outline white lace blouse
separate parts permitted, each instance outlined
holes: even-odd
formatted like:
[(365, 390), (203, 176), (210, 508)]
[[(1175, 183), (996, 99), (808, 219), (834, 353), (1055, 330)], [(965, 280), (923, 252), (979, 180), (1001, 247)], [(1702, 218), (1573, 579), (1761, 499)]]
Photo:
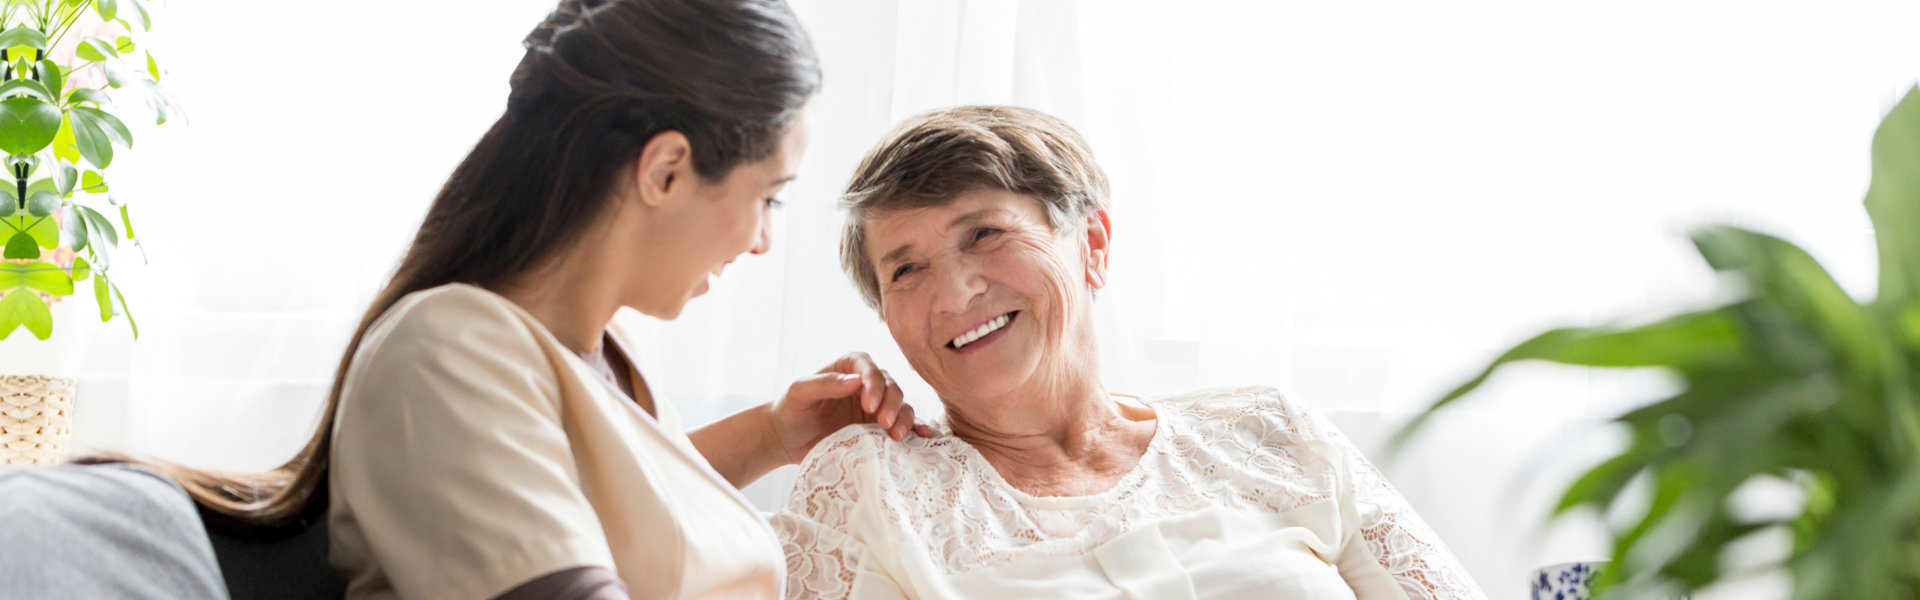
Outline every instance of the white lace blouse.
[(1009, 485), (975, 449), (943, 428), (933, 438), (894, 442), (878, 427), (849, 427), (823, 440), (802, 463), (793, 493), (772, 520), (788, 556), (789, 598), (1058, 599), (1485, 598), (1451, 553), (1373, 466), (1333, 426), (1270, 387), (1204, 390), (1143, 401), (1157, 413), (1155, 434), (1140, 462), (1110, 490), (1090, 497), (1033, 497)]

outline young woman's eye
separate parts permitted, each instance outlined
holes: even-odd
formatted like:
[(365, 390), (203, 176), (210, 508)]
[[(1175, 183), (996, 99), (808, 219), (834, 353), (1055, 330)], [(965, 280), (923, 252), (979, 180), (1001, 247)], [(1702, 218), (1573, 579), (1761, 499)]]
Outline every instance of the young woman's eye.
[(896, 281), (905, 275), (911, 272), (913, 265), (909, 264), (903, 264), (896, 268), (891, 276), (891, 280)]
[(765, 199), (766, 207), (770, 209), (776, 209), (784, 206), (784, 202), (778, 198), (770, 197)]

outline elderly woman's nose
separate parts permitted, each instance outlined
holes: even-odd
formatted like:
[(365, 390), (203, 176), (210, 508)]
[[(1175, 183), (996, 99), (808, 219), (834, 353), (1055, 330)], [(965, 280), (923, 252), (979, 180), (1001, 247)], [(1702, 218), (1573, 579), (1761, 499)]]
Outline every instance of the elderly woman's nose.
[(946, 268), (937, 270), (936, 277), (939, 286), (935, 295), (935, 307), (938, 311), (952, 313), (966, 312), (974, 299), (986, 291), (986, 280), (974, 269), (967, 265), (950, 265)]

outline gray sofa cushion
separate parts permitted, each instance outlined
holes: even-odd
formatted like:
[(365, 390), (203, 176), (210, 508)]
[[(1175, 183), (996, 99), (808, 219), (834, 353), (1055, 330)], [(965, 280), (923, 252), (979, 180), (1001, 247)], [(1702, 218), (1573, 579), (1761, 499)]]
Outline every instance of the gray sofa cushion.
[(196, 508), (182, 489), (161, 474), (138, 466), (118, 465), (64, 465), (0, 466), (0, 537), (4, 537), (4, 555), (0, 557), (0, 598), (77, 598), (104, 599), (164, 598), (224, 599), (230, 597)]

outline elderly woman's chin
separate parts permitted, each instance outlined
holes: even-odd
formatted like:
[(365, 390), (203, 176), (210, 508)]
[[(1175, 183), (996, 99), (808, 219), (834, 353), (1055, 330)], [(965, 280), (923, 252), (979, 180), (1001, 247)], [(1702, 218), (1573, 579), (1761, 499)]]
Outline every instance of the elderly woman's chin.
[(931, 360), (909, 361), (928, 383), (942, 398), (998, 398), (1010, 395), (1032, 378), (1040, 363), (1043, 351), (1041, 342), (1029, 324), (1022, 321), (1023, 312), (1012, 312), (1004, 325), (957, 347), (950, 342), (930, 351)]
[(818, 442), (802, 462), (787, 504), (772, 520), (788, 555), (789, 599), (1018, 598), (1265, 600), (1271, 598), (1358, 599), (1485, 599), (1457, 561), (1408, 504), (1344, 436), (1307, 406), (1269, 387), (1247, 386), (1140, 396), (1112, 393), (1101, 382), (1091, 309), (1094, 290), (1105, 285), (1110, 238), (1105, 179), (1079, 135), (1053, 116), (1013, 107), (962, 107), (923, 115), (903, 125), (868, 156), (850, 187), (842, 263), (947, 410), (931, 437), (896, 442), (877, 427), (847, 427)]

